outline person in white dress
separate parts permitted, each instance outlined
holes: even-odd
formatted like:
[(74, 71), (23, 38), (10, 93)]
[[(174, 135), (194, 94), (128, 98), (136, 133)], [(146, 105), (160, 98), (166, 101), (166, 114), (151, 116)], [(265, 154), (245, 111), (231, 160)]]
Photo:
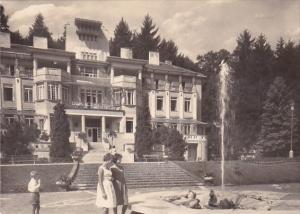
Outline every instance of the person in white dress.
[(113, 155), (109, 153), (105, 154), (105, 155), (103, 159), (104, 163), (99, 167), (98, 172), (98, 182), (97, 189), (96, 206), (100, 208), (101, 208), (103, 214), (107, 214), (109, 213), (109, 209), (113, 209), (113, 214), (117, 214), (117, 204), (115, 190), (112, 181), (113, 180), (111, 168), (113, 165)]

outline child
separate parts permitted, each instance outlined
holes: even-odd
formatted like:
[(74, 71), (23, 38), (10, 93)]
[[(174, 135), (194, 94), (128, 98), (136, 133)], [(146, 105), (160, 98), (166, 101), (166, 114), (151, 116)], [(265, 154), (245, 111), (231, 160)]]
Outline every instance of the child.
[(30, 174), (31, 178), (30, 182), (28, 184), (28, 191), (31, 192), (31, 199), (33, 210), (32, 214), (39, 214), (40, 206), (40, 196), (39, 191), (41, 182), (37, 172), (36, 171), (32, 171)]

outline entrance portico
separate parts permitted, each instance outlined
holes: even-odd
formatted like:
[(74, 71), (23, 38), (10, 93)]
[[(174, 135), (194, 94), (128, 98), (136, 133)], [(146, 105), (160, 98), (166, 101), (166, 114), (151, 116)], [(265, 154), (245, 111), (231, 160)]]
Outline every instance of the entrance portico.
[(71, 142), (75, 142), (79, 141), (78, 136), (79, 133), (86, 133), (86, 138), (88, 142), (104, 142), (104, 138), (106, 137), (106, 133), (110, 130), (117, 132), (119, 132), (120, 123), (123, 117), (123, 111), (96, 111), (92, 110), (88, 111), (84, 111), (75, 109), (66, 109), (66, 113), (69, 117), (71, 133), (70, 140)]

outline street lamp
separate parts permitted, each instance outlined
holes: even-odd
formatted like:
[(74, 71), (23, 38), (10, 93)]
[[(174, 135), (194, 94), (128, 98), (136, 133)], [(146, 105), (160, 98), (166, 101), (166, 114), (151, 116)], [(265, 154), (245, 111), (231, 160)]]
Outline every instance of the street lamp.
[(294, 102), (292, 102), (291, 105), (291, 136), (290, 145), (289, 158), (293, 158), (293, 147), (292, 149), (293, 143), (293, 120), (294, 106)]

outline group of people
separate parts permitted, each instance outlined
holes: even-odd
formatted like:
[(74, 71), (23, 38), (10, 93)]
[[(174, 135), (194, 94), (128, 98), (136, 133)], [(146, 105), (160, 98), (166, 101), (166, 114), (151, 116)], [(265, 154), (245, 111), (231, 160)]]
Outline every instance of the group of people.
[[(100, 208), (103, 214), (107, 214), (112, 207), (114, 214), (117, 214), (117, 208), (120, 204), (122, 207), (122, 214), (125, 214), (128, 204), (128, 191), (125, 179), (124, 169), (120, 164), (122, 160), (122, 155), (117, 153), (112, 150), (110, 153), (105, 154), (103, 160), (103, 164), (99, 167), (98, 172), (98, 180), (96, 202), (96, 206)], [(39, 175), (35, 170), (30, 173), (31, 179), (28, 185), (28, 190), (31, 194), (32, 214), (39, 214), (40, 206), (40, 191), (41, 181)]]
[(96, 202), (96, 206), (102, 209), (102, 214), (108, 214), (110, 208), (112, 208), (114, 214), (117, 214), (117, 208), (120, 204), (122, 207), (122, 214), (125, 214), (128, 204), (128, 191), (125, 179), (125, 175), (123, 167), (120, 164), (122, 160), (122, 155), (117, 153), (108, 153), (104, 155), (103, 164), (99, 167), (98, 172), (98, 180)]

